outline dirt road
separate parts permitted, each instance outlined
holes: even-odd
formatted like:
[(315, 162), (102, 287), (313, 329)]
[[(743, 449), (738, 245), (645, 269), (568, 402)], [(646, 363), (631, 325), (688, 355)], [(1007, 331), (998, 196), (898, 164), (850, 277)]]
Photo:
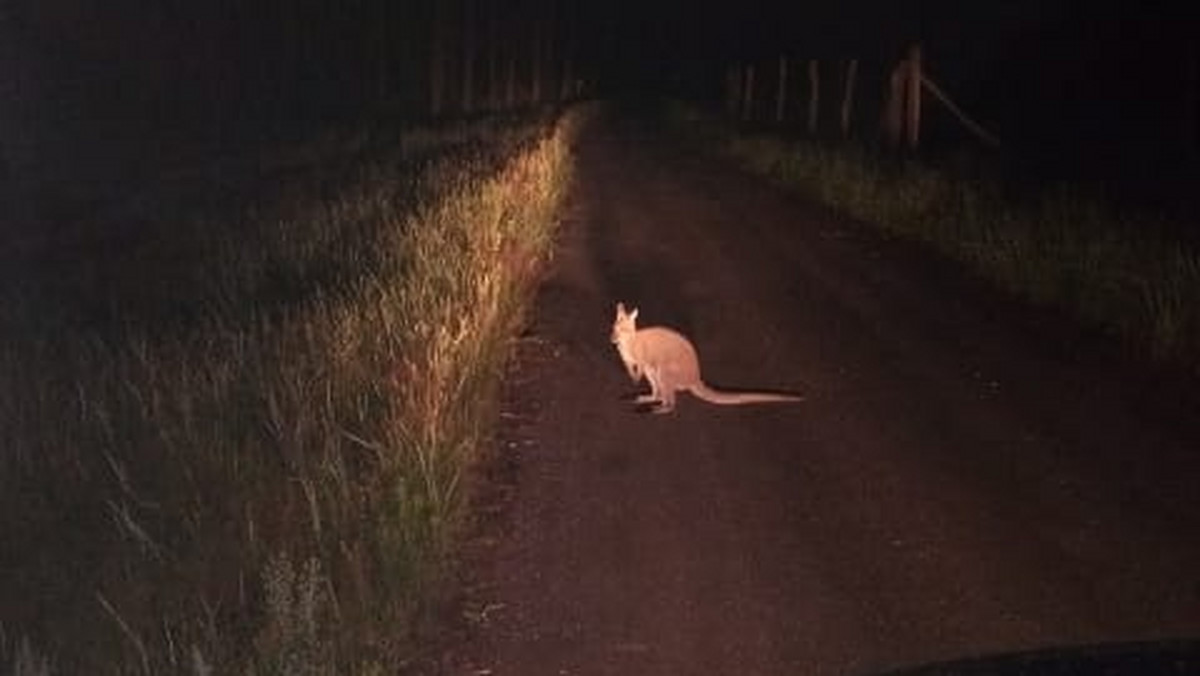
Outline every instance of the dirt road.
[[(446, 672), (474, 674), (870, 674), (940, 660), (1079, 644), (1200, 637), (1200, 433), (1191, 403), (1157, 380), (1121, 367), (1100, 342), (994, 294), (950, 265), (656, 139), (650, 128), (607, 114), (578, 144), (578, 183), (552, 278), (547, 281), (510, 387), (506, 437), (482, 508), (492, 516), (470, 547), (469, 640), (450, 651)], [(719, 407), (683, 395), (674, 415), (638, 414), (624, 397), (634, 391), (608, 338), (616, 301), (640, 307), (642, 324), (668, 324), (694, 338), (709, 382), (718, 386), (799, 390), (809, 397), (804, 403)]]

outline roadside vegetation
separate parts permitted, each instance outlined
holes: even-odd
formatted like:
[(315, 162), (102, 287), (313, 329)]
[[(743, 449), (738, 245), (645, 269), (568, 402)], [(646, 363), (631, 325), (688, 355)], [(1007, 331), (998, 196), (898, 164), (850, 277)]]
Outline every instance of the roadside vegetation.
[(0, 277), (0, 552), (0, 667), (16, 674), (384, 674), (413, 659), (442, 587), (445, 555), (462, 521), (462, 477), (497, 416), (498, 379), (551, 246), (559, 205), (570, 175), (567, 149), (577, 112), (401, 130), (385, 125), (348, 128), (265, 155), (242, 158), (171, 177), (111, 208), (99, 222), (69, 228), (22, 253)]
[(675, 104), (668, 115), (672, 123), (704, 147), (730, 159), (745, 168), (815, 198), (837, 210), (901, 236), (918, 240), (953, 258), (1012, 293), (1036, 303), (1056, 306), (1088, 324), (1116, 336), (1141, 356), (1193, 370), (1200, 368), (1200, 255), (1193, 238), (1181, 236), (1188, 227), (1162, 214), (1122, 207), (1081, 185), (1057, 184), (1035, 192), (1011, 189), (995, 178), (957, 171), (948, 165), (914, 159), (887, 158), (861, 145), (831, 145), (743, 131), (691, 108)]

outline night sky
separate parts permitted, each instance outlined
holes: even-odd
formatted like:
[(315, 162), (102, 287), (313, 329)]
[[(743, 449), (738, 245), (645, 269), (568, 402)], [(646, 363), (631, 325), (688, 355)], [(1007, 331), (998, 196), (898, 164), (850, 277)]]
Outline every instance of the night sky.
[[(757, 62), (765, 68), (784, 53), (799, 59), (861, 59), (865, 86), (878, 87), (887, 69), (913, 41), (922, 43), (929, 74), (975, 117), (1016, 148), (1040, 148), (1054, 154), (1086, 154), (1195, 155), (1197, 72), (1196, 23), (1161, 10), (1139, 9), (1135, 3), (1011, 0), (1004, 2), (839, 0), (835, 3), (745, 1), (723, 5), (656, 0), (512, 0), (504, 3), (475, 0), (468, 5), (483, 37), (493, 24), (515, 50), (532, 43), (535, 24), (550, 34), (558, 55), (571, 54), (576, 72), (604, 96), (636, 91), (713, 98), (720, 95), (722, 68), (734, 62)], [(428, 0), (293, 3), (282, 0), (159, 0), (12, 0), (0, 9), (1, 146), (8, 176), (50, 177), (68, 164), (82, 175), (111, 175), (113, 163), (140, 167), (179, 147), (219, 148), (278, 135), (291, 127), (387, 105), (407, 118), (423, 114), (431, 27), (439, 20), (461, 28), (465, 0), (438, 3)]]

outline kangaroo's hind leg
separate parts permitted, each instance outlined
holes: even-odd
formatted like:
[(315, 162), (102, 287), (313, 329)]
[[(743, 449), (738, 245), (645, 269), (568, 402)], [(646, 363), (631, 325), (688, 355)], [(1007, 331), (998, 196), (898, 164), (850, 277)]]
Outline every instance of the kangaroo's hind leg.
[(659, 405), (654, 408), (653, 413), (662, 414), (670, 413), (674, 410), (676, 397), (674, 390), (667, 390), (664, 395), (660, 400)]
[(643, 372), (651, 388), (651, 393), (640, 395), (634, 401), (638, 404), (657, 404), (661, 403), (663, 395), (663, 387), (661, 382), (661, 372), (655, 368), (644, 368)]
[(658, 404), (652, 408), (654, 413), (670, 413), (674, 408), (676, 391), (672, 383), (662, 369), (654, 369), (652, 378), (647, 371), (652, 388), (651, 396), (643, 403), (649, 403)]

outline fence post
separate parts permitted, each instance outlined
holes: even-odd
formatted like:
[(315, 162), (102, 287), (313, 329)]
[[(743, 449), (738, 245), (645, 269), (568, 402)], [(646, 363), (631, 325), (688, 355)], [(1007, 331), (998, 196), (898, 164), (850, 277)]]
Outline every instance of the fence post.
[(907, 56), (895, 65), (890, 75), (882, 123), (883, 130), (886, 140), (893, 149), (897, 149), (904, 141), (910, 150), (915, 150), (919, 142), (919, 136), (921, 105), (921, 54), (919, 45), (914, 45), (909, 51)]
[(883, 135), (889, 147), (894, 150), (899, 147), (903, 130), (903, 117), (904, 113), (903, 104), (905, 61), (901, 61), (894, 66), (888, 78), (884, 109), (883, 108), (881, 124)]
[(918, 43), (910, 48), (907, 61), (906, 74), (906, 105), (905, 126), (907, 133), (907, 142), (910, 150), (917, 150), (920, 134), (922, 63), (921, 47)]
[(858, 63), (858, 59), (851, 59), (847, 64), (846, 68), (844, 86), (844, 93), (840, 113), (840, 121), (841, 131), (843, 138), (849, 137), (851, 116), (852, 110)]

